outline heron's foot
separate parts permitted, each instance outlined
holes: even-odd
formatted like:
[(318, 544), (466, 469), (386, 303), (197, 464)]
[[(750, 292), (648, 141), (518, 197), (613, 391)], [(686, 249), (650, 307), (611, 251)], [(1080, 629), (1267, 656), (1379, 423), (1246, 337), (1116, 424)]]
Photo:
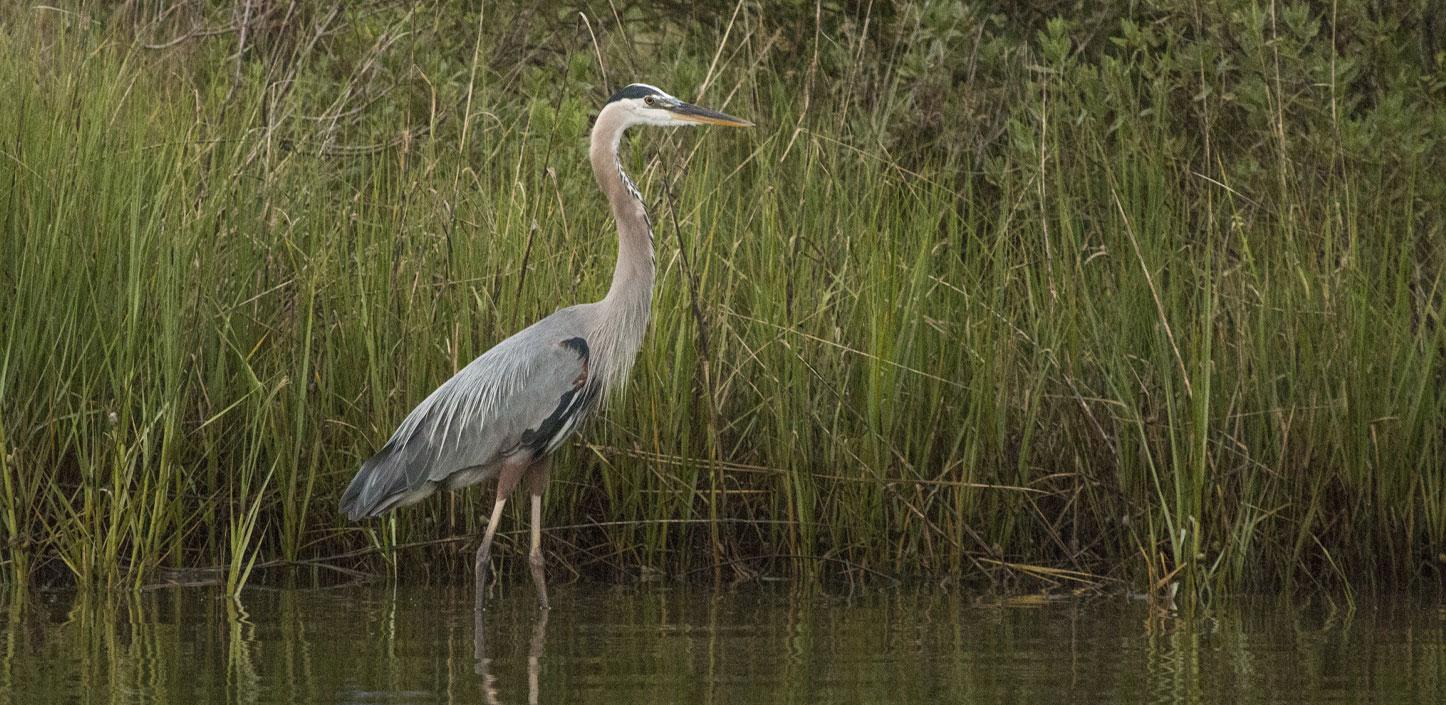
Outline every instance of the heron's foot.
[(545, 563), (543, 555), (540, 551), (532, 551), (529, 557), (532, 578), (537, 588), (541, 609), (546, 610), (550, 609), (545, 580)]

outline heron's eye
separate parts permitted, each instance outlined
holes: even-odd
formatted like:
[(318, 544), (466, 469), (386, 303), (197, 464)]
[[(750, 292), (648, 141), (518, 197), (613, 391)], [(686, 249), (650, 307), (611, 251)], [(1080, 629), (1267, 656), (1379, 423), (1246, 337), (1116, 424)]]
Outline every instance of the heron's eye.
[(649, 106), (653, 106), (655, 104), (655, 100), (653, 96), (646, 96), (644, 99), (644, 103)]

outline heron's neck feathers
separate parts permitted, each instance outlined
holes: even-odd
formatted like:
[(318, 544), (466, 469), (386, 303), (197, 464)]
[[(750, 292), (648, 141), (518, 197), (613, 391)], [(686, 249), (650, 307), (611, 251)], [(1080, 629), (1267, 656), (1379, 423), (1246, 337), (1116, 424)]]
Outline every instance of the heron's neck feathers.
[(620, 140), (627, 127), (626, 111), (615, 105), (609, 105), (600, 112), (591, 135), (590, 159), (595, 177), (608, 202), (617, 225), (619, 242), (616, 267), (608, 294), (598, 304), (597, 337), (605, 357), (604, 383), (607, 390), (622, 387), (641, 344), (650, 314), (655, 271), (651, 224), (638, 189), (623, 171), (618, 155)]

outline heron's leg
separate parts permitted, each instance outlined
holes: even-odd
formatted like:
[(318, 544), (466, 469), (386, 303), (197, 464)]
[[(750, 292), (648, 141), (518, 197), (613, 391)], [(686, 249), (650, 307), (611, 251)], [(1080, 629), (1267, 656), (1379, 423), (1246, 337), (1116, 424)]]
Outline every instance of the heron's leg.
[(507, 499), (499, 493), (481, 543), (476, 553), (474, 570), (475, 574), (475, 604), (477, 610), (482, 610), (486, 585), (490, 547), (499, 523)]
[(475, 576), (475, 601), (476, 609), (481, 610), (483, 606), (490, 550), (506, 501), (516, 486), (529, 462), (509, 459), (503, 463), (498, 480), (496, 501), (481, 543), (477, 551), (474, 568)]
[(541, 607), (544, 611), (550, 608), (545, 584), (544, 559), (540, 546), (541, 528), (541, 496), (534, 493), (531, 497), (531, 548), (529, 558), (532, 577), (537, 589)]
[(550, 459), (545, 458), (535, 464), (529, 476), (529, 486), (531, 498), (531, 518), (530, 527), (531, 545), (529, 559), (532, 577), (538, 592), (541, 608), (547, 610), (549, 606), (545, 580), (545, 560), (541, 548), (541, 532), (542, 526), (541, 497), (548, 479), (550, 468)]

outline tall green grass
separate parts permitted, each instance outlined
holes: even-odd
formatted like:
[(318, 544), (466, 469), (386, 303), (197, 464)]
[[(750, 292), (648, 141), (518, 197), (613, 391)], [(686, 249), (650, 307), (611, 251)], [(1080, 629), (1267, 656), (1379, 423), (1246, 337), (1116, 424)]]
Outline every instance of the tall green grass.
[[(1200, 87), (1203, 121), (1186, 125), (1168, 63), (1193, 48), (1120, 30), (1118, 48), (1093, 59), (1055, 22), (965, 88), (1004, 97), (977, 121), (999, 128), (988, 144), (899, 130), (926, 112), (930, 75), (959, 61), (929, 2), (891, 19), (891, 34), (825, 34), (790, 45), (767, 15), (720, 20), (708, 45), (683, 32), (604, 34), (609, 82), (644, 79), (680, 94), (755, 120), (754, 131), (643, 131), (631, 139), (625, 161), (652, 205), (661, 267), (652, 329), (629, 387), (561, 458), (545, 507), (554, 572), (610, 576), (937, 576), (1162, 590), (1173, 582), (1195, 597), (1229, 589), (1394, 587), (1431, 574), (1446, 537), (1446, 381), (1440, 143), (1399, 154), (1370, 137), (1399, 129), (1358, 108), (1325, 145), (1285, 131), (1286, 113), (1340, 107), (1269, 73), (1236, 78), (1261, 90), (1255, 107)], [(614, 256), (613, 227), (584, 163), (588, 118), (606, 94), (586, 31), (548, 35), (571, 53), (534, 52), (512, 66), (513, 38), (496, 23), (425, 5), (420, 10), (297, 17), (255, 29), (248, 47), (200, 36), (155, 50), (177, 25), (25, 9), (6, 13), (0, 44), (0, 350), (0, 577), (139, 587), (172, 568), (218, 567), (233, 592), (260, 566), (309, 561), (430, 578), (469, 574), (467, 538), (479, 535), (490, 500), (475, 491), (445, 495), (366, 525), (347, 524), (336, 512), (339, 490), (417, 401), (476, 354), (559, 305), (602, 296)], [(1269, 18), (1259, 17), (1259, 67), (1271, 67)], [(520, 509), (505, 517), (503, 556), (525, 524)]]

